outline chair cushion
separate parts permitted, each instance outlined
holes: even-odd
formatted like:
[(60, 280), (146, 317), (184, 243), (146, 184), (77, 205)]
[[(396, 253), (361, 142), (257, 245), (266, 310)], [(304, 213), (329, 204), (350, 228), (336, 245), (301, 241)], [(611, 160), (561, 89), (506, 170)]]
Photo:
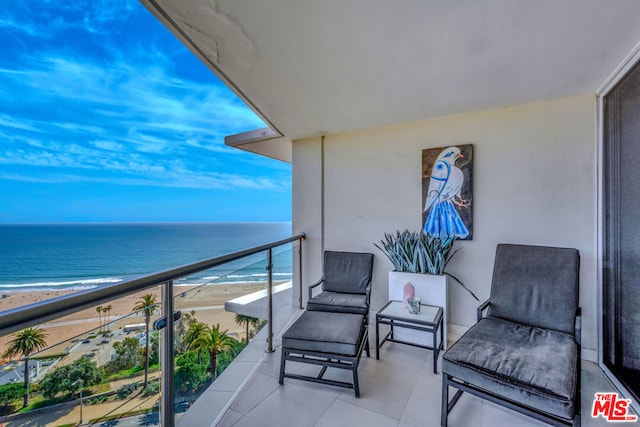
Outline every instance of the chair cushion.
[(578, 305), (579, 271), (579, 252), (574, 249), (508, 244), (499, 244), (496, 251), (488, 315), (505, 319), (511, 321), (572, 334), (575, 330), (575, 316)]
[(348, 356), (356, 356), (363, 338), (364, 326), (364, 316), (357, 314), (314, 311), (305, 311), (289, 328), (282, 337), (282, 347), (288, 349), (311, 351)]
[(360, 314), (366, 315), (368, 311), (368, 307), (366, 299), (366, 295), (330, 292), (326, 291), (317, 295), (307, 302), (307, 310), (312, 311), (319, 311), (338, 312)]
[(442, 372), (497, 395), (566, 419), (572, 419), (575, 413), (574, 400), (576, 395), (578, 347), (572, 335), (520, 324), (496, 318), (484, 318), (470, 329), (443, 354)]
[(369, 253), (359, 253), (345, 252), (325, 251), (324, 258), (323, 277), (324, 275), (323, 290), (333, 292), (365, 294), (371, 280), (373, 263), (373, 254)]

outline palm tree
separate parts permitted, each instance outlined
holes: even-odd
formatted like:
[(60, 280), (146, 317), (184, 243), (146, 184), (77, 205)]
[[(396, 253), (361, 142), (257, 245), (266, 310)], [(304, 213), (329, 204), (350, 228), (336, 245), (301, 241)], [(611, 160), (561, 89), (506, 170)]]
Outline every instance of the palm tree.
[(14, 335), (12, 340), (10, 340), (8, 349), (3, 353), (3, 357), (12, 358), (16, 356), (24, 357), (24, 383), (25, 393), (23, 403), (24, 407), (28, 406), (29, 398), (29, 369), (28, 365), (29, 355), (36, 351), (41, 350), (47, 347), (46, 339), (46, 334), (41, 330), (37, 328), (28, 328)]
[(246, 341), (248, 344), (249, 338), (249, 328), (250, 326), (255, 327), (257, 323), (258, 319), (257, 319), (253, 317), (240, 314), (236, 314), (235, 317), (235, 321), (238, 325), (243, 326), (244, 324), (246, 335)]
[[(188, 328), (183, 337), (182, 344), (184, 348), (191, 348), (194, 341), (207, 330), (208, 326), (203, 322), (198, 321), (194, 321), (189, 324)], [(198, 363), (201, 363), (201, 350), (197, 350), (198, 358)]]
[(217, 368), (218, 354), (232, 350), (234, 340), (227, 335), (227, 330), (223, 331), (220, 331), (220, 325), (218, 324), (212, 327), (207, 327), (192, 343), (190, 347), (197, 350), (208, 351), (210, 356), (210, 369), (213, 380), (217, 379)]
[(149, 326), (151, 317), (158, 307), (156, 303), (156, 296), (153, 294), (144, 294), (141, 298), (134, 306), (132, 312), (143, 313), (145, 317), (145, 367), (143, 388), (147, 387), (148, 380), (149, 358)]
[(112, 305), (106, 305), (102, 310), (105, 314), (105, 330), (108, 330), (109, 318), (109, 314), (112, 308)]
[(99, 316), (99, 324), (100, 324), (99, 328), (99, 332), (103, 331), (102, 330), (102, 318), (101, 316), (103, 307), (102, 306), (98, 306), (95, 308)]
[(256, 318), (252, 318), (250, 325), (250, 326), (252, 330), (251, 337), (255, 336), (260, 329), (267, 323), (267, 321), (262, 319)]

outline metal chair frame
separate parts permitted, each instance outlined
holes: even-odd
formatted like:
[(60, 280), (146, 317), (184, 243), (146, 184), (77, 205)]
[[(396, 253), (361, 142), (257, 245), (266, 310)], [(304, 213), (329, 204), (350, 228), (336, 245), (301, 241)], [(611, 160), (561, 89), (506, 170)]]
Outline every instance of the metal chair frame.
[[(290, 378), (335, 386), (354, 389), (355, 397), (359, 398), (360, 394), (358, 374), (357, 370), (363, 351), (366, 350), (367, 357), (370, 357), (370, 353), (368, 333), (368, 326), (365, 322), (361, 332), (364, 336), (359, 346), (355, 355), (349, 356), (323, 352), (302, 350), (290, 348), (282, 347), (279, 383), (284, 384), (284, 378)], [(318, 375), (314, 377), (305, 375), (286, 373), (285, 368), (286, 361), (290, 361), (317, 365), (322, 367)], [(350, 383), (322, 378), (329, 367), (348, 370), (352, 371), (353, 378), (353, 382)]]

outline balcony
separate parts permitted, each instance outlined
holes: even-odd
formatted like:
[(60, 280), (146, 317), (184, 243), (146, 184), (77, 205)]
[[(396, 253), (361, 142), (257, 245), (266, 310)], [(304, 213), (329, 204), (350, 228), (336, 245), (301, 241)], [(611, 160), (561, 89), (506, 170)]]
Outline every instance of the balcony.
[[(280, 356), (279, 350), (280, 336), (276, 335), (274, 343), (277, 352), (261, 355), (261, 360), (213, 425), (220, 427), (277, 427), (285, 425), (305, 427), (371, 426), (408, 427), (439, 426), (442, 377), (433, 373), (432, 352), (394, 343), (385, 345), (381, 350), (380, 360), (363, 356), (359, 369), (361, 397), (355, 398), (352, 391), (324, 385), (286, 379), (283, 387), (278, 384)], [(479, 426), (483, 427), (510, 426), (537, 427), (546, 424), (472, 396), (465, 394), (449, 417), (449, 426)], [(583, 361), (582, 372), (582, 427), (610, 425), (602, 418), (595, 419), (590, 416), (595, 392), (618, 392), (596, 363)], [(207, 399), (197, 402), (178, 425), (210, 425), (212, 406), (218, 408), (216, 395), (212, 393)], [(349, 381), (350, 372), (328, 369), (326, 378)], [(299, 365), (295, 368), (291, 362), (291, 369), (303, 374), (313, 375), (319, 368)], [(249, 345), (260, 347), (260, 340), (256, 340)], [(370, 342), (374, 343), (374, 333), (370, 330)]]
[[(293, 280), (273, 287), (273, 278), (267, 281), (265, 289), (227, 301), (226, 308), (248, 316), (265, 316), (269, 321), (213, 382), (198, 391), (177, 396), (174, 357), (177, 351), (172, 344), (179, 324), (166, 315), (174, 310), (181, 310), (186, 315), (199, 316), (215, 307), (204, 297), (206, 286), (185, 291), (173, 291), (174, 298), (166, 297), (173, 279), (255, 254), (267, 255), (256, 263), (274, 267), (283, 258), (293, 259), (298, 269), (302, 251), (288, 249), (278, 252), (274, 248), (303, 239), (303, 235), (137, 279), (98, 290), (92, 290), (1, 313), (3, 334), (54, 319), (92, 304), (109, 302), (135, 290), (147, 290), (161, 283), (163, 291), (162, 312), (153, 316), (162, 319), (176, 328), (162, 328), (160, 334), (160, 366), (150, 370), (149, 383), (160, 383), (160, 395), (136, 392), (98, 417), (91, 417), (96, 412), (86, 404), (101, 397), (94, 389), (90, 400), (75, 399), (21, 415), (0, 418), (4, 426), (31, 425), (45, 419), (52, 425), (75, 424), (85, 408), (83, 423), (102, 426), (119, 425), (121, 416), (133, 425), (194, 426), (349, 426), (360, 425), (410, 427), (439, 425), (442, 377), (432, 371), (432, 352), (395, 343), (388, 344), (381, 349), (380, 359), (363, 357), (360, 366), (361, 398), (355, 398), (351, 390), (287, 379), (282, 387), (278, 382), (280, 359), (280, 339), (283, 332), (301, 313), (301, 301), (295, 295), (302, 295), (299, 281)], [(43, 359), (49, 354), (63, 354), (61, 366), (72, 363), (96, 347), (103, 346), (91, 358), (105, 363), (112, 353), (106, 348), (123, 341), (122, 335), (145, 339), (139, 330), (142, 326), (135, 314), (105, 322), (101, 330), (51, 347), (30, 359)], [(545, 424), (465, 393), (449, 420), (450, 426), (541, 426)], [(604, 418), (590, 418), (595, 392), (617, 392), (596, 363), (584, 361), (582, 369), (582, 426), (606, 425)], [(290, 362), (289, 371), (314, 376), (318, 367)], [(349, 372), (329, 368), (326, 378), (348, 382)], [(39, 368), (31, 380), (38, 382), (46, 375)], [(140, 375), (134, 380), (124, 380), (119, 386), (142, 381)], [(375, 343), (374, 332), (370, 331), (370, 342)], [(453, 333), (450, 342), (458, 338)]]

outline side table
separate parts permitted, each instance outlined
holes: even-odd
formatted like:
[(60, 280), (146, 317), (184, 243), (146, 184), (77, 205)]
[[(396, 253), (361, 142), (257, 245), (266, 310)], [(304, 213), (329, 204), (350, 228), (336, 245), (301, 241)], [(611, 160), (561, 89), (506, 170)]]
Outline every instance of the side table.
[[(440, 350), (443, 349), (443, 309), (440, 307), (421, 304), (421, 309), (419, 313), (415, 314), (410, 314), (402, 301), (395, 301), (391, 300), (376, 313), (376, 359), (379, 359), (379, 350), (386, 341), (394, 342), (432, 350), (434, 361), (434, 373), (437, 373), (437, 361)], [(394, 328), (406, 328), (421, 331), (433, 333), (433, 344), (431, 347), (415, 343), (394, 339)], [(380, 342), (379, 324), (385, 324), (390, 326), (390, 330)], [(438, 331), (439, 330), (440, 339), (438, 342)]]

